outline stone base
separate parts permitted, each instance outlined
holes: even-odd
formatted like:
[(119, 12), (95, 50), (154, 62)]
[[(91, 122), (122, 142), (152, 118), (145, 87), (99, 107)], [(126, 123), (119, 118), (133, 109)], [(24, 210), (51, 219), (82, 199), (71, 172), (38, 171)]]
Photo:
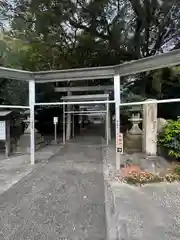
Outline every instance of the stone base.
[[(16, 152), (23, 153), (30, 153), (30, 134), (28, 133), (24, 133), (20, 138), (17, 144), (17, 147)], [(35, 144), (36, 150), (40, 149), (41, 147), (45, 146), (45, 142), (43, 137), (41, 136), (42, 135), (36, 132), (35, 135)]]
[(52, 145), (58, 145), (58, 139), (57, 141), (53, 140), (51, 142)]
[(124, 148), (126, 152), (131, 153), (138, 152), (142, 152), (142, 134), (133, 134), (127, 133), (126, 137), (125, 135), (124, 144)]

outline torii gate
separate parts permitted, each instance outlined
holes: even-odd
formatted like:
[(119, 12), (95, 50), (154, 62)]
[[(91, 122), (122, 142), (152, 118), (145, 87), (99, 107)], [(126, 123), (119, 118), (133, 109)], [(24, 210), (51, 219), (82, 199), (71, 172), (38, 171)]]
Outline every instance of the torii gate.
[[(79, 100), (84, 102), (84, 103), (88, 101), (92, 101), (92, 103), (96, 104), (97, 101), (106, 101), (106, 110), (104, 111), (86, 111), (86, 113), (94, 114), (101, 113), (105, 114), (106, 123), (105, 125), (105, 129), (107, 145), (108, 145), (109, 141), (111, 138), (111, 128), (110, 119), (109, 102), (108, 104), (109, 98), (109, 94), (95, 94), (93, 95), (71, 95), (65, 96), (61, 98), (63, 101), (68, 102), (68, 101), (76, 103)], [(63, 141), (65, 144), (65, 113), (68, 113), (67, 114), (68, 118), (67, 117), (66, 135), (66, 139), (69, 140), (71, 136), (71, 115), (75, 113), (75, 114), (77, 113), (68, 108), (67, 112), (66, 111), (65, 106), (64, 104), (63, 111)], [(80, 111), (79, 112), (80, 116), (82, 114), (85, 114)], [(70, 107), (70, 105), (67, 106)]]
[[(116, 130), (116, 139), (120, 132), (120, 106), (124, 105), (134, 105), (147, 104), (147, 102), (125, 103), (121, 104), (120, 93), (120, 77), (163, 68), (175, 66), (180, 64), (180, 50), (175, 50), (170, 52), (150, 57), (145, 58), (138, 60), (112, 66), (98, 67), (86, 68), (72, 69), (68, 69), (62, 70), (33, 72), (14, 69), (0, 67), (0, 78), (7, 79), (26, 81), (29, 83), (29, 106), (0, 105), (0, 108), (9, 108), (30, 109), (30, 127), (31, 131), (30, 142), (30, 156), (31, 164), (35, 164), (35, 106), (44, 106), (67, 105), (71, 105), (75, 103), (69, 102), (61, 102), (39, 103), (35, 102), (35, 84), (38, 83), (59, 82), (70, 81), (93, 80), (98, 79), (107, 79), (114, 78), (114, 101), (95, 101), (96, 104), (105, 103), (115, 103)], [(156, 103), (175, 102), (180, 102), (180, 98), (176, 99), (157, 100)], [(116, 150), (116, 165), (117, 171), (120, 167), (120, 153)], [(92, 101), (82, 102), (79, 101), (74, 104), (92, 104)], [(117, 144), (116, 147), (117, 150)]]

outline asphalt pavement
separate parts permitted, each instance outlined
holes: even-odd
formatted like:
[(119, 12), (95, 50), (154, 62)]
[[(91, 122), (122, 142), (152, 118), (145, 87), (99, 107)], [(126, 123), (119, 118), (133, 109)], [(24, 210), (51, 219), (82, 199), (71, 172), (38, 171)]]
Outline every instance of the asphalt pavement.
[(106, 228), (104, 190), (104, 182), (102, 170), (102, 158), (101, 153), (100, 138), (91, 136), (85, 140), (81, 137), (75, 141), (68, 144), (63, 148), (54, 156), (50, 159), (48, 163), (39, 164), (33, 172), (2, 194), (0, 196), (0, 239), (3, 240), (55, 240), (61, 239), (62, 240), (102, 240), (106, 239)]

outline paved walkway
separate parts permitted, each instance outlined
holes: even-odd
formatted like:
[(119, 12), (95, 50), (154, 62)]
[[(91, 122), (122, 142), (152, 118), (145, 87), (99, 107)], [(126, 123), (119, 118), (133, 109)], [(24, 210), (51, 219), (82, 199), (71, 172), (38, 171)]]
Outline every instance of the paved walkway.
[(130, 186), (123, 184), (114, 188), (116, 208), (117, 219), (117, 223), (119, 230), (119, 235), (121, 240), (127, 239), (128, 240), (149, 240), (153, 239), (160, 240), (180, 240), (180, 202), (179, 198), (180, 194), (180, 188), (179, 183), (165, 184), (167, 183), (161, 183), (159, 184), (154, 184), (146, 185), (142, 187), (138, 187)]
[[(14, 184), (21, 180), (24, 177), (31, 173), (36, 166), (31, 165), (30, 162), (30, 155), (26, 154), (16, 154), (9, 156), (11, 157), (6, 158), (4, 154), (1, 153), (0, 156), (0, 195)], [(36, 152), (36, 162), (41, 162), (46, 161), (51, 157), (58, 151), (59, 151), (60, 147), (55, 145), (48, 145), (41, 149)]]
[[(100, 138), (94, 137), (88, 137), (85, 142), (82, 138), (78, 139), (78, 145), (74, 142), (67, 144), (67, 146), (61, 149), (59, 153), (49, 160), (49, 163), (41, 164), (25, 179), (21, 181), (0, 196), (0, 240), (23, 240), (27, 239), (42, 240), (55, 240), (59, 239), (76, 240), (104, 240), (106, 236), (105, 211), (104, 200), (104, 186), (101, 162), (101, 155)], [(79, 140), (82, 143), (79, 145)], [(93, 147), (92, 143), (96, 144)]]

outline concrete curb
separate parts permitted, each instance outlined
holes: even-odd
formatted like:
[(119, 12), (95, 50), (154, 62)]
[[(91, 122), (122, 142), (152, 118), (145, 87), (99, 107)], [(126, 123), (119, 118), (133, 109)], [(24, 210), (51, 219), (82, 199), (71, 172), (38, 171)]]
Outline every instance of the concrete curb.
[[(102, 147), (102, 151), (103, 169), (104, 182), (105, 202), (106, 222), (107, 236), (107, 240), (127, 240), (129, 239), (127, 229), (126, 223), (122, 217), (120, 215), (116, 202), (116, 189), (118, 189), (121, 184), (114, 179), (115, 175), (115, 168), (108, 160), (108, 146), (104, 146), (106, 147)], [(104, 141), (103, 139), (102, 142)]]
[[(114, 196), (111, 182), (111, 178), (112, 172), (110, 171), (111, 167), (108, 164), (105, 154), (107, 146), (102, 147), (102, 155), (103, 167), (104, 185), (105, 201), (105, 205), (106, 223), (106, 240), (118, 240), (118, 231), (116, 222), (116, 218), (115, 201), (115, 196)], [(102, 139), (102, 144), (104, 143), (104, 139)]]
[(117, 182), (113, 182), (112, 181), (111, 186), (113, 197), (114, 203), (113, 201), (114, 206), (114, 210), (115, 226), (117, 233), (117, 240), (127, 240), (131, 239), (129, 237), (127, 225), (126, 219), (125, 219), (122, 217), (117, 205), (116, 201), (117, 201), (116, 191), (120, 186), (121, 185), (125, 183), (120, 184), (122, 183)]
[(109, 181), (104, 179), (104, 183), (105, 199), (105, 204), (106, 222), (106, 232), (107, 240), (118, 240), (118, 230), (116, 224), (116, 219), (115, 202), (114, 195), (112, 191), (111, 185), (107, 182)]
[(112, 180), (110, 177), (108, 179), (107, 174), (107, 166), (106, 162), (103, 161), (103, 168), (104, 182), (105, 202), (106, 223), (106, 233), (107, 239), (105, 240), (129, 240), (128, 235), (126, 223), (122, 218), (117, 207), (116, 200), (116, 187), (117, 189), (120, 185), (121, 184), (117, 182)]

